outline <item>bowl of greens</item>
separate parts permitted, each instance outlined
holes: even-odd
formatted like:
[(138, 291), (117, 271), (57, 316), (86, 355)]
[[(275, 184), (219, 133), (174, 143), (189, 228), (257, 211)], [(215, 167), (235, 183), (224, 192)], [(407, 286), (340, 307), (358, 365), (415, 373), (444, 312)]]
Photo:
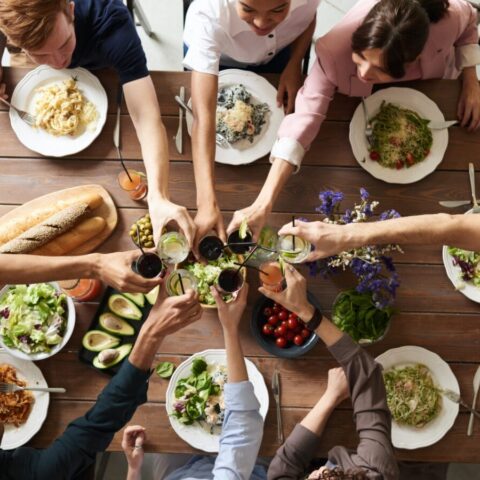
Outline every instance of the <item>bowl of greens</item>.
[(57, 283), (41, 283), (25, 285), (9, 285), (0, 290), (0, 343), (11, 355), (21, 359), (35, 361), (45, 359), (57, 353), (65, 346), (73, 332), (75, 324), (75, 312), (73, 300), (62, 293)]
[(353, 340), (362, 345), (369, 345), (380, 342), (386, 335), (390, 326), (390, 320), (394, 310), (390, 307), (383, 309), (377, 308), (372, 300), (371, 293), (360, 293), (353, 289), (341, 292), (335, 299), (332, 310), (332, 320), (338, 328), (351, 336)]

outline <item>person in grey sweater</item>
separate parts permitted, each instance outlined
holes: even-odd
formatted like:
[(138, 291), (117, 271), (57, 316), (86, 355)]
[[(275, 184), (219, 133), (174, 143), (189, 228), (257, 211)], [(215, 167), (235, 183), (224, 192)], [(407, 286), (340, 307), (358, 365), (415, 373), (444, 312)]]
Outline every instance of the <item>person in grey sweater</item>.
[[(285, 479), (352, 479), (395, 480), (399, 479), (399, 471), (391, 441), (391, 417), (387, 404), (381, 366), (367, 353), (308, 302), (306, 294), (306, 280), (299, 272), (289, 265), (286, 269), (287, 288), (279, 294), (260, 288), (263, 294), (298, 315), (322, 340), (342, 367), (328, 371), (328, 387), (317, 403), (301, 422), (297, 424), (285, 443), (278, 450), (270, 465), (267, 475), (268, 480)], [(308, 469), (311, 461), (317, 454), (323, 431), (328, 420), (335, 407), (349, 396), (351, 397), (355, 424), (359, 439), (359, 443), (356, 450), (350, 450), (342, 446), (336, 446), (329, 451), (327, 464), (308, 475)]]

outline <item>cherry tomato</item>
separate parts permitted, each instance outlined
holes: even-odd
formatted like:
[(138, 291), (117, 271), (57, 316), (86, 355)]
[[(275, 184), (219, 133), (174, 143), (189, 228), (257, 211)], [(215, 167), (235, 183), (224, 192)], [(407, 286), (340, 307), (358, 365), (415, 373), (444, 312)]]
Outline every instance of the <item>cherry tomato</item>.
[(272, 315), (268, 318), (267, 322), (271, 325), (273, 326), (277, 325), (277, 324), (279, 320), (277, 315)]
[(410, 166), (414, 165), (415, 161), (413, 155), (411, 153), (407, 153), (406, 158), (406, 163)]
[(295, 345), (300, 346), (303, 344), (305, 339), (304, 338), (302, 335), (296, 335), (293, 341)]
[(275, 304), (272, 308), (273, 313), (277, 315), (281, 312), (281, 307)]
[(295, 313), (291, 312), (289, 315), (289, 318), (293, 318), (298, 319), (298, 317)]
[(280, 335), (279, 331), (279, 327), (275, 328), (274, 327), (273, 336), (276, 338), (278, 338)]
[(272, 308), (268, 307), (266, 307), (263, 311), (264, 316), (266, 317), (270, 317), (272, 314), (273, 313)]
[(276, 339), (276, 346), (280, 348), (285, 348), (287, 345), (287, 341), (285, 337), (281, 336)]
[(271, 325), (267, 323), (263, 325), (262, 330), (263, 334), (269, 336), (273, 335), (274, 329), (275, 328)]
[(282, 326), (286, 326), (284, 327), (288, 328), (287, 321), (285, 320), (283, 321), (281, 321), (280, 325)]
[(284, 325), (279, 326), (281, 327), (277, 327), (277, 331), (278, 331), (280, 336), (285, 336), (287, 332), (287, 327)]
[(301, 336), (305, 339), (309, 338), (311, 333), (307, 328), (303, 328), (300, 334), (301, 334)]
[(429, 155), (430, 151), (431, 150), (425, 150), (424, 153), (425, 156)]
[(371, 151), (369, 155), (371, 160), (378, 161), (380, 159), (380, 155), (379, 153), (375, 151)]
[(295, 318), (289, 318), (288, 321), (288, 328), (291, 330), (295, 330), (299, 325), (299, 323), (297, 319)]
[(280, 320), (286, 320), (288, 319), (288, 315), (287, 311), (283, 310), (279, 313), (278, 317), (279, 315)]
[(287, 331), (286, 337), (288, 341), (293, 342), (295, 336), (295, 332), (291, 330)]
[(396, 169), (399, 170), (403, 168), (404, 167), (404, 163), (400, 160), (399, 159), (396, 163)]

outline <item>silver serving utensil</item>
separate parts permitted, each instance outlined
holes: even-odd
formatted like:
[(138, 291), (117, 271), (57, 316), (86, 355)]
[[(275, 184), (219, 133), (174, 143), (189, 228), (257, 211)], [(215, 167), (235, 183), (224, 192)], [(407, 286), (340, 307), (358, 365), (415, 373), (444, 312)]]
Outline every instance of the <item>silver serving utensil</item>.
[(471, 190), (473, 205), (472, 213), (479, 213), (480, 211), (480, 207), (478, 203), (476, 198), (475, 177), (475, 171), (473, 163), (469, 162), (469, 177)]
[(272, 378), (272, 389), (274, 397), (276, 404), (277, 426), (277, 442), (282, 445), (284, 440), (283, 433), (283, 426), (281, 413), (280, 402), (280, 377), (279, 373), (277, 369), (275, 369)]
[(442, 130), (448, 128), (453, 125), (458, 124), (458, 120), (453, 120), (449, 121), (430, 121), (428, 125), (429, 128), (433, 130)]
[(16, 111), (20, 118), (22, 120), (30, 126), (35, 126), (36, 122), (35, 121), (35, 116), (29, 113), (19, 109), (6, 100), (2, 97), (0, 95), (0, 101), (7, 105), (8, 106), (15, 111)]
[[(175, 144), (178, 152), (181, 154), (183, 153), (183, 115), (184, 111), (183, 108), (179, 108), (179, 123), (177, 133), (175, 137)], [(182, 85), (180, 88), (180, 93), (179, 97), (184, 104), (185, 98), (185, 89)]]
[[(472, 409), (475, 409), (476, 405), (478, 392), (480, 388), (480, 366), (479, 366), (476, 371), (473, 381), (473, 391), (474, 395), (472, 405)], [(474, 416), (473, 411), (470, 416), (470, 417), (467, 430), (467, 435), (470, 436), (472, 435), (473, 431)]]
[(15, 384), (5, 383), (0, 383), (0, 393), (13, 393), (19, 391), (38, 391), (42, 392), (61, 393), (65, 393), (67, 389), (63, 388), (39, 387), (21, 387)]
[(479, 412), (472, 408), (467, 405), (462, 399), (459, 393), (457, 393), (449, 389), (441, 389), (440, 392), (441, 393), (447, 398), (453, 402), (459, 404), (469, 411), (471, 412), (471, 414), (476, 416), (480, 419), (480, 412)]
[(470, 205), (472, 201), (468, 200), (461, 200), (459, 201), (439, 201), (438, 203), (442, 206), (449, 208), (454, 208), (462, 206)]
[(364, 114), (365, 128), (364, 130), (365, 136), (370, 147), (372, 145), (373, 141), (373, 130), (372, 125), (369, 118), (367, 109), (365, 99), (363, 96), (361, 100)]

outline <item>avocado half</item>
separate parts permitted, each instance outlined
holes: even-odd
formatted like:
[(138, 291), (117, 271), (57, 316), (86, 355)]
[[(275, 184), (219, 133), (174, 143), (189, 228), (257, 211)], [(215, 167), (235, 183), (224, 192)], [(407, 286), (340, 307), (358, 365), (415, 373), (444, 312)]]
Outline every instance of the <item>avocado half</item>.
[(103, 363), (100, 359), (102, 352), (99, 353), (93, 360), (93, 366), (99, 369), (106, 369), (111, 367), (121, 362), (125, 358), (129, 355), (133, 347), (133, 344), (124, 344), (114, 349), (111, 349), (112, 353), (115, 352), (117, 354), (114, 359), (107, 363)]
[(154, 305), (156, 301), (159, 294), (160, 289), (160, 285), (158, 285), (153, 289), (149, 292), (150, 293), (145, 294), (145, 296), (148, 302), (152, 305)]
[(127, 322), (116, 315), (110, 312), (106, 312), (99, 317), (99, 323), (102, 328), (107, 331), (114, 334), (125, 336), (130, 336), (134, 334), (134, 328)]
[(123, 295), (134, 302), (137, 306), (142, 307), (145, 305), (145, 298), (144, 294), (140, 293), (123, 293)]
[(118, 294), (114, 294), (109, 297), (108, 302), (109, 309), (114, 313), (119, 316), (127, 319), (134, 320), (140, 320), (142, 317), (142, 313), (138, 306), (129, 299), (122, 295)]
[(120, 339), (106, 332), (99, 330), (91, 330), (85, 334), (82, 340), (82, 344), (84, 348), (90, 351), (97, 352), (110, 348), (113, 348), (119, 345)]

